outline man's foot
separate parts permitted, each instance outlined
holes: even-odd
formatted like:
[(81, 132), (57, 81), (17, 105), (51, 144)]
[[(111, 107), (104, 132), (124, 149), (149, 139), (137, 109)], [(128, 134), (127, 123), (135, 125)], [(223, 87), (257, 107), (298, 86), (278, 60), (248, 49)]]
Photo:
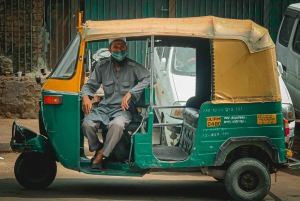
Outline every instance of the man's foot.
[(90, 170), (92, 172), (101, 172), (102, 170), (102, 165), (100, 164), (95, 163), (93, 164), (92, 165), (92, 166)]

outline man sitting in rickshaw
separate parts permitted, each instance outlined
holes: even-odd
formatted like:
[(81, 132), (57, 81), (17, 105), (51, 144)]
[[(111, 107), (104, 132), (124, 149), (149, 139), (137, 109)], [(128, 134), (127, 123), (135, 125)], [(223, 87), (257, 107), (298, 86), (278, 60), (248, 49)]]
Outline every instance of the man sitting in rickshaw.
[[(87, 137), (89, 145), (90, 152), (96, 151), (95, 158), (92, 163), (91, 171), (102, 171), (102, 161), (103, 157), (108, 157), (122, 136), (124, 128), (129, 124), (132, 118), (132, 114), (128, 111), (129, 107), (128, 103), (130, 100), (137, 101), (140, 94), (150, 83), (150, 75), (149, 71), (139, 64), (131, 59), (127, 58), (127, 53), (126, 38), (115, 38), (113, 39), (109, 39), (109, 47), (108, 49), (111, 53), (111, 57), (98, 63), (95, 68), (86, 84), (84, 84), (81, 90), (82, 96), (82, 109), (87, 116), (84, 119), (81, 127), (83, 134)], [(92, 103), (90, 99), (99, 88), (101, 84), (103, 84), (105, 97), (99, 104), (97, 108), (92, 109)], [(104, 144), (100, 142), (96, 133), (101, 124), (104, 124), (108, 129), (107, 135)]]

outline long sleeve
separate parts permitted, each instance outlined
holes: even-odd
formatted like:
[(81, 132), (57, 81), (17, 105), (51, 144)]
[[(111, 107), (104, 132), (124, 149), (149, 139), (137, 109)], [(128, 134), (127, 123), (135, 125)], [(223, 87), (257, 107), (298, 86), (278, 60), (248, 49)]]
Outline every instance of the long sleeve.
[(92, 73), (90, 77), (86, 83), (83, 86), (81, 90), (81, 96), (88, 95), (94, 97), (94, 94), (99, 88), (102, 83), (101, 67), (97, 67)]

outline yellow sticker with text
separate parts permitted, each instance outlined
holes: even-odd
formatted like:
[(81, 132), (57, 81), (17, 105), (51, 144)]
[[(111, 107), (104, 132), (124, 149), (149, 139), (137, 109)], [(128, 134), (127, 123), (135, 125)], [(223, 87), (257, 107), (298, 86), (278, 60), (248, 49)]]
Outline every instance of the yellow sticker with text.
[(276, 114), (258, 114), (257, 117), (257, 124), (276, 124), (277, 122), (276, 118)]
[(216, 127), (221, 126), (221, 117), (219, 116), (217, 117), (207, 117), (207, 127)]

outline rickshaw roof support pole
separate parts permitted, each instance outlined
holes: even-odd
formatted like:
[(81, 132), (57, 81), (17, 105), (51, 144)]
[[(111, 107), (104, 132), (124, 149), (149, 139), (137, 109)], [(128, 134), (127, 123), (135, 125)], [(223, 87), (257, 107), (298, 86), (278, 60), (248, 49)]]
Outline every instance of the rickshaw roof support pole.
[(150, 66), (150, 112), (152, 112), (153, 108), (153, 85), (154, 79), (153, 81), (154, 67), (154, 37), (152, 34), (151, 39), (151, 55), (150, 59), (151, 57)]

